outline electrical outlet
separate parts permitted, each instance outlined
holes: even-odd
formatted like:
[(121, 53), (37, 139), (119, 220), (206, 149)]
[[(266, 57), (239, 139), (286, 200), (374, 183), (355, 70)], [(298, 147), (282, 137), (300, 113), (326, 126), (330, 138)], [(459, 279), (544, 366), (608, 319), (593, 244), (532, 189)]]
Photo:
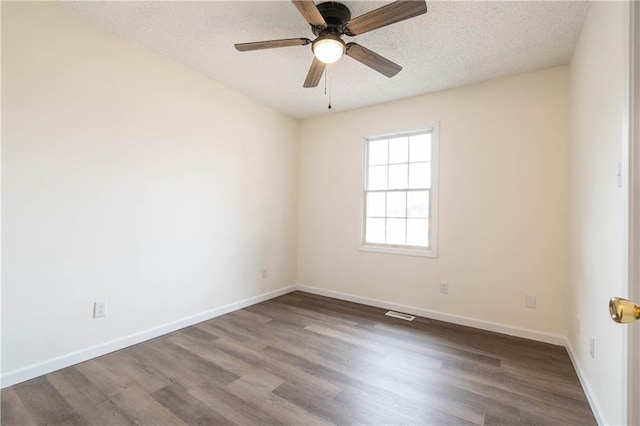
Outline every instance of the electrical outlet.
[(590, 337), (589, 351), (590, 355), (594, 360), (595, 358), (595, 339), (592, 337)]
[(266, 269), (262, 269), (262, 278), (264, 279), (268, 277), (268, 270)]
[(580, 333), (580, 319), (578, 318), (576, 318), (575, 323), (575, 329), (576, 335), (579, 335)]
[(93, 317), (96, 318), (106, 317), (106, 312), (107, 302), (105, 301), (96, 301), (94, 304), (94, 308)]
[(440, 284), (440, 292), (444, 294), (448, 294), (449, 292), (449, 283), (446, 281), (441, 281)]
[(534, 295), (525, 295), (525, 306), (528, 308), (536, 309), (536, 296)]

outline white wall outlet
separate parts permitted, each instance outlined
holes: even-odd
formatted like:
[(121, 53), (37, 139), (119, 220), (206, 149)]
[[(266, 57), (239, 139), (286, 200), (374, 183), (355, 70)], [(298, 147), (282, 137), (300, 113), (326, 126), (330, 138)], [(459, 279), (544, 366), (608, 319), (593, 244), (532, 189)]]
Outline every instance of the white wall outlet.
[(268, 271), (265, 267), (265, 269), (262, 269), (262, 278), (264, 279), (268, 277)]
[(575, 323), (575, 329), (576, 335), (579, 335), (580, 333), (580, 319), (578, 318), (576, 318)]
[(444, 294), (448, 294), (449, 292), (449, 283), (446, 281), (441, 281), (440, 284), (440, 292)]
[(595, 358), (595, 339), (592, 337), (590, 337), (589, 351), (590, 355), (594, 360)]
[(96, 301), (94, 304), (93, 318), (99, 318), (107, 316), (106, 315), (106, 311), (107, 303), (104, 299), (103, 301)]
[(536, 296), (534, 295), (525, 295), (525, 306), (528, 308), (536, 309)]

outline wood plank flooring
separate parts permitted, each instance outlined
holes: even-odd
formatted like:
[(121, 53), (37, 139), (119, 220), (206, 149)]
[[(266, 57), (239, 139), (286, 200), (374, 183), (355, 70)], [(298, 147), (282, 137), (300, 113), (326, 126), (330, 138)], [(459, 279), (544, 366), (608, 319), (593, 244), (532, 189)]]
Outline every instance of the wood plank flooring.
[(107, 425), (306, 424), (403, 424), (424, 425), (561, 424), (590, 425), (596, 423), (565, 348), (421, 318), (411, 323), (384, 316), (384, 310), (299, 292), (294, 292), (181, 330), (2, 390), (1, 424), (5, 425), (68, 424)]

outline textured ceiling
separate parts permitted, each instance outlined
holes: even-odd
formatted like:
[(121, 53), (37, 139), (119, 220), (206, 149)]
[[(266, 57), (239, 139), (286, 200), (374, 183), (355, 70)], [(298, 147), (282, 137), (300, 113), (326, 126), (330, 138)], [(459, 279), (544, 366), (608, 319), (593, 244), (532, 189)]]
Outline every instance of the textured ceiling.
[[(481, 2), (427, 2), (429, 13), (346, 40), (355, 41), (403, 66), (403, 70), (391, 80), (346, 56), (328, 68), (333, 111), (342, 111), (520, 73), (568, 64), (588, 9), (588, 3), (580, 1), (564, 2), (512, 1)], [(316, 89), (304, 89), (302, 85), (313, 57), (310, 46), (292, 47), (240, 53), (233, 48), (234, 43), (297, 37), (313, 38), (310, 27), (289, 1), (139, 2), (73, 2), (64, 4), (90, 20), (124, 37), (132, 39), (220, 82), (298, 119), (329, 113), (324, 78)], [(377, 1), (344, 1), (354, 17), (388, 3)]]

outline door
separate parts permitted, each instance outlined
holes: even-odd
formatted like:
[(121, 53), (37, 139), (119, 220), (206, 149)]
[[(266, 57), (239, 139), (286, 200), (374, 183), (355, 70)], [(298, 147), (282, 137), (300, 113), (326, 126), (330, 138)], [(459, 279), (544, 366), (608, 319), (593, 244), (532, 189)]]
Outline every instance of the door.
[[(630, 85), (629, 108), (630, 112), (629, 127), (629, 208), (630, 239), (629, 250), (629, 294), (636, 303), (640, 303), (640, 6), (639, 2), (631, 1), (630, 6), (630, 31), (631, 35), (630, 52)], [(628, 402), (629, 424), (640, 425), (640, 322), (636, 322), (633, 326), (629, 326), (628, 389)]]
[(631, 1), (629, 5), (630, 9), (630, 38), (628, 91), (629, 95), (628, 110), (628, 143), (623, 149), (623, 153), (626, 158), (627, 206), (627, 264), (628, 292), (629, 300), (613, 298), (610, 303), (610, 312), (614, 321), (622, 323), (628, 330), (627, 361), (627, 397), (626, 406), (628, 425), (640, 425), (640, 320), (640, 288), (640, 3)]

